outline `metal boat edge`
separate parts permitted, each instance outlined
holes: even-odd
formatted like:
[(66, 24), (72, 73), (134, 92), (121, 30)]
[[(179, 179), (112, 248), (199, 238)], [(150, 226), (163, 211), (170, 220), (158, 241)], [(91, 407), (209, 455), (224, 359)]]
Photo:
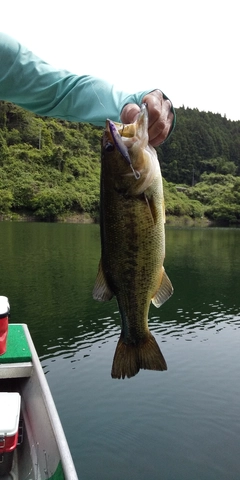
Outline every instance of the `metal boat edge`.
[(65, 435), (47, 380), (44, 373), (27, 325), (25, 324), (8, 324), (11, 330), (11, 325), (15, 325), (15, 328), (23, 329), (31, 355), (31, 362), (22, 362), (9, 364), (1, 363), (1, 356), (0, 359), (0, 381), (1, 385), (5, 383), (11, 391), (18, 391), (21, 396), (21, 416), (23, 420), (23, 436), (24, 440), (14, 453), (13, 467), (7, 479), (26, 480), (78, 480), (78, 478), (67, 441)]

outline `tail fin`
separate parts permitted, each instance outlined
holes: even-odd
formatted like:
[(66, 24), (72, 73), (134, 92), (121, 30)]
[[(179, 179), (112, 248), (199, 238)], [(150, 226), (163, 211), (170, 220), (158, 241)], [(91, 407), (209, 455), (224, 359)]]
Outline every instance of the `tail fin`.
[(137, 344), (125, 344), (121, 335), (117, 345), (113, 361), (111, 374), (112, 378), (125, 378), (126, 375), (129, 378), (134, 376), (142, 369), (156, 370), (160, 371), (167, 370), (167, 365), (159, 347), (155, 339), (149, 331), (144, 340)]

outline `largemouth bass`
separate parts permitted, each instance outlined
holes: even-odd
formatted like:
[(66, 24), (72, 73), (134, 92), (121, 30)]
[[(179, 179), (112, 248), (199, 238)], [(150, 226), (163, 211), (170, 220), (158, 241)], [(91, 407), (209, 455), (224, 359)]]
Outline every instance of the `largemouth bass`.
[(156, 307), (160, 307), (173, 293), (173, 287), (163, 267), (165, 252), (165, 213), (161, 170), (155, 149), (148, 144), (148, 119), (147, 106), (143, 105), (135, 123), (124, 125), (107, 120), (102, 142), (100, 223), (101, 229), (101, 257), (98, 274), (93, 292), (94, 299), (101, 301), (110, 300), (115, 294), (119, 307), (122, 323), (121, 335), (115, 351), (111, 374), (113, 378), (133, 377), (141, 369), (166, 370), (167, 366), (165, 360), (155, 339), (148, 329), (148, 316), (151, 300)]

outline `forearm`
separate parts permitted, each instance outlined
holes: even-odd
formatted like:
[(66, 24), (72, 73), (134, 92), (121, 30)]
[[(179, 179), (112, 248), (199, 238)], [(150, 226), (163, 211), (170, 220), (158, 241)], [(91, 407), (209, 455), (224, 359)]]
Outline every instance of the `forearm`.
[(104, 126), (107, 117), (115, 121), (120, 121), (120, 115), (123, 108), (126, 104), (133, 103), (140, 105), (143, 98), (150, 90), (133, 94), (117, 91), (114, 86), (100, 79), (89, 76), (78, 76), (66, 71), (56, 69), (39, 58), (12, 38), (0, 33), (0, 99), (9, 101), (42, 116), (49, 116), (77, 122), (87, 122)]
[(57, 70), (43, 61), (13, 39), (0, 33), (0, 99), (10, 101), (39, 115), (56, 117), (72, 121), (89, 122), (103, 126), (107, 117), (120, 122), (120, 112), (125, 104), (131, 102), (141, 103), (142, 98), (146, 92), (132, 95), (116, 91), (114, 87), (104, 81), (88, 76), (77, 76), (63, 70)]

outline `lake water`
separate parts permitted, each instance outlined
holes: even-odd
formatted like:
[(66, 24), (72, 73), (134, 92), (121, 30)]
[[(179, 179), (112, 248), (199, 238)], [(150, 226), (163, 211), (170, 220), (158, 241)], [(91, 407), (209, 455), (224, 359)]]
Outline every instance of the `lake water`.
[(135, 378), (114, 381), (110, 375), (113, 357), (120, 330), (120, 322), (116, 302), (100, 303), (93, 301), (91, 292), (94, 284), (100, 253), (99, 227), (95, 225), (28, 223), (1, 223), (0, 227), (0, 259), (1, 265), (0, 294), (8, 296), (11, 306), (11, 323), (24, 322), (28, 325), (49, 383), (69, 444), (80, 480), (218, 480), (239, 480), (240, 476), (240, 229), (167, 229), (166, 236), (167, 252), (165, 267), (174, 287), (174, 296), (158, 310), (152, 306), (150, 312), (150, 328), (157, 340), (168, 364), (167, 372), (140, 371)]

